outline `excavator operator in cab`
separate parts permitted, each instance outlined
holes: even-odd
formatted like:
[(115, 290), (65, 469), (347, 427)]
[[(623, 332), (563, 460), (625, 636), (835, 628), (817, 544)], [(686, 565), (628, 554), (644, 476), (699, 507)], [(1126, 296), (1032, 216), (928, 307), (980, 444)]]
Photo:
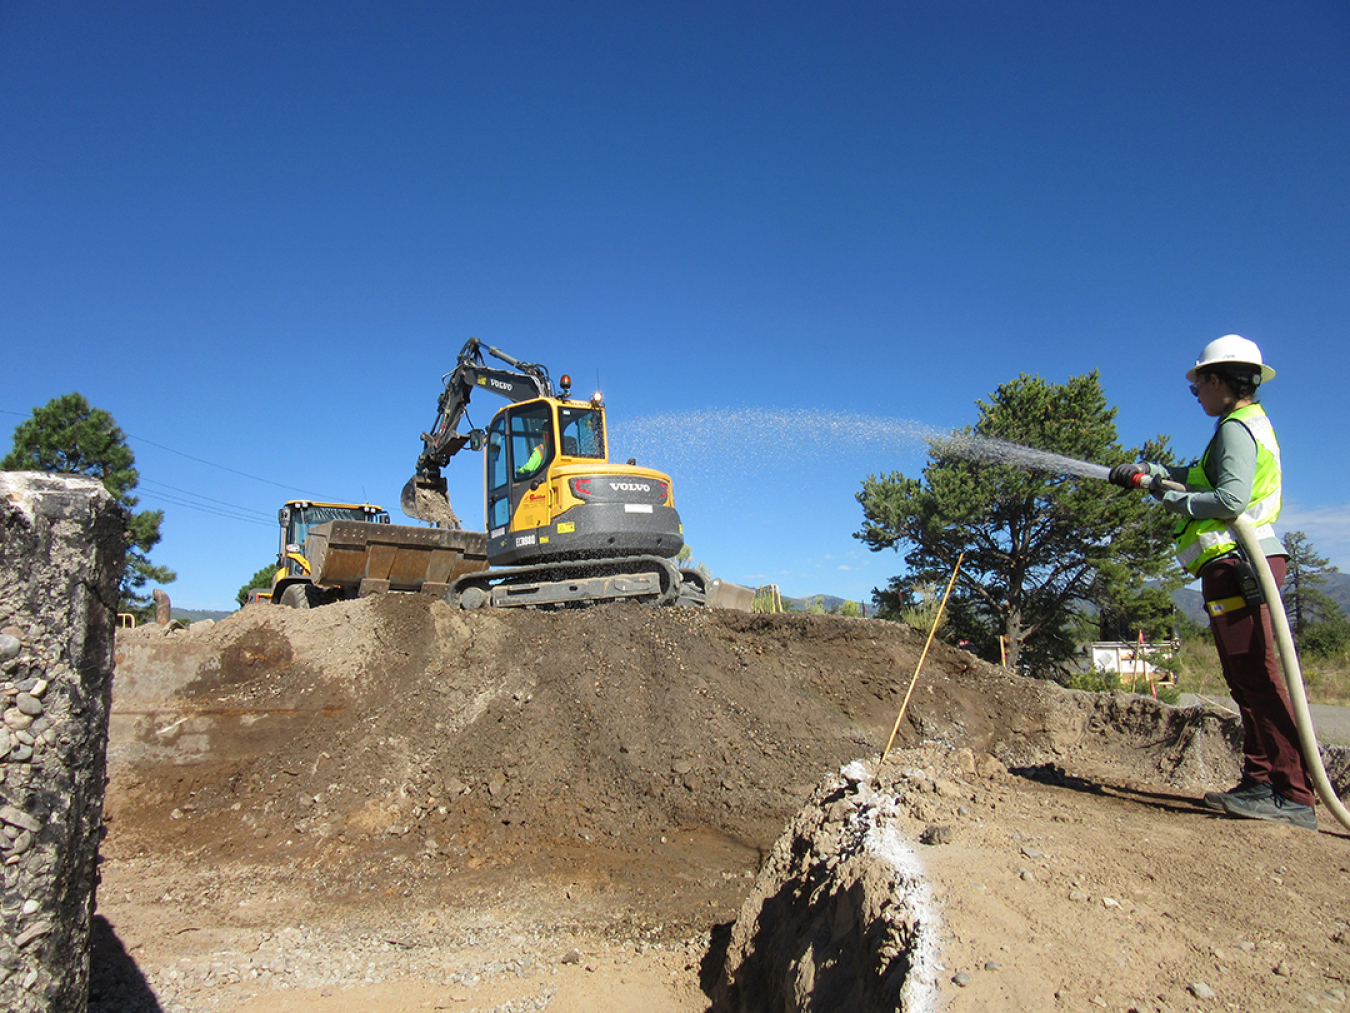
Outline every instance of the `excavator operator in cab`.
[(515, 470), (515, 478), (520, 479), (526, 479), (538, 472), (551, 456), (550, 447), (551, 429), (545, 427), (540, 434), (540, 439), (533, 447), (525, 463)]

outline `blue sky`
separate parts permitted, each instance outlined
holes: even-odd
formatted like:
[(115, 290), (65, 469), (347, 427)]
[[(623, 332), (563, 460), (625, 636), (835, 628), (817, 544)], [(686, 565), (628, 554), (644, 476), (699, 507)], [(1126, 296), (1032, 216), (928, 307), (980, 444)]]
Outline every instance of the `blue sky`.
[[(925, 458), (908, 422), (943, 430), (975, 422), (975, 401), (1024, 372), (1057, 382), (1097, 368), (1127, 446), (1164, 432), (1185, 455), (1200, 452), (1211, 428), (1181, 376), (1208, 340), (1233, 331), (1257, 341), (1280, 374), (1263, 395), (1284, 445), (1287, 530), (1301, 529), (1342, 568), (1350, 568), (1350, 503), (1342, 404), (1350, 384), (1350, 9), (1342, 3), (718, 3), (55, 3), (0, 3), (0, 432), (49, 399), (75, 389), (116, 417), (137, 453), (143, 506), (165, 509), (164, 539), (151, 558), (177, 570), (175, 605), (219, 609), (275, 551), (275, 509), (290, 495), (396, 504), (458, 347), (471, 335), (605, 392), (616, 453), (670, 472), (694, 555), (731, 580), (862, 599), (903, 566), (895, 552), (871, 553), (852, 537), (862, 521), (853, 496), (867, 473), (920, 471)], [(456, 508), (481, 526), (481, 463), (466, 453), (448, 470)], [(481, 426), (501, 402), (470, 408)]]

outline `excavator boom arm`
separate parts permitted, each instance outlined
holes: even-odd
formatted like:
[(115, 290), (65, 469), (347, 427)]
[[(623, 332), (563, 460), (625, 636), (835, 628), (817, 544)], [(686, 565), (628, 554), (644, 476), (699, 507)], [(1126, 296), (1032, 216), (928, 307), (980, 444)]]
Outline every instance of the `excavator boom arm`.
[[(417, 464), (418, 477), (430, 478), (439, 477), (439, 469), (469, 441), (469, 435), (458, 433), (457, 428), (475, 389), (486, 390), (515, 402), (554, 395), (547, 368), (539, 364), (522, 362), (491, 346), (483, 345), (479, 339), (471, 338), (460, 351), (456, 368), (443, 377), (444, 388), (439, 400), (437, 421), (430, 433), (422, 433), (424, 447)], [(484, 358), (485, 352), (514, 369), (505, 369), (489, 365)]]
[[(418, 459), (414, 476), (405, 486), (401, 495), (401, 506), (406, 515), (452, 530), (461, 529), (460, 521), (450, 505), (441, 468), (471, 440), (471, 435), (459, 433), (458, 426), (476, 389), (487, 390), (514, 402), (552, 396), (553, 388), (547, 369), (539, 364), (523, 362), (471, 337), (461, 350), (455, 368), (443, 377), (444, 388), (439, 398), (437, 419), (431, 431), (422, 433), (423, 449)], [(484, 352), (507, 365), (510, 369), (489, 365)]]

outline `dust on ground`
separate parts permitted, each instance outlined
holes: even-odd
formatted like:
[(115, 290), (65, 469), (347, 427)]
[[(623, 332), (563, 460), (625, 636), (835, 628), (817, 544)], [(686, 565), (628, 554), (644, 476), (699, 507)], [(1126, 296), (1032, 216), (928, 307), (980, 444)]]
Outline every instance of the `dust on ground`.
[[(922, 634), (875, 620), (614, 605), (567, 611), (457, 612), (424, 595), (387, 595), (306, 612), (254, 605), (211, 627), (167, 635), (155, 628), (122, 634), (118, 652), (173, 655), (190, 677), (157, 687), (154, 665), (124, 666), (117, 675), (92, 1009), (134, 1011), (591, 1010), (706, 1011), (724, 940), (764, 854), (821, 777), (883, 746), (923, 647)], [(1234, 722), (1213, 711), (1167, 709), (1140, 697), (1083, 695), (1011, 674), (939, 643), (929, 654), (888, 766), (895, 771), (930, 768), (963, 749), (980, 761), (960, 798), (933, 795), (931, 815), (948, 827), (943, 844), (920, 848), (944, 911), (944, 966), (966, 979), (943, 990), (950, 1009), (1350, 1009), (1350, 837), (1327, 817), (1320, 834), (1217, 816), (1196, 803), (1203, 790), (1236, 781)]]

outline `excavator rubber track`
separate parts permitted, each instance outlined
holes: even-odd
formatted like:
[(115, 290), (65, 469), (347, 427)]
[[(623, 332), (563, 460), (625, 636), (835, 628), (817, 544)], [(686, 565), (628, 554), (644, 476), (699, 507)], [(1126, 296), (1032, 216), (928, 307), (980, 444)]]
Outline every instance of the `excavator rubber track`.
[(671, 560), (649, 554), (605, 560), (563, 561), (493, 569), (482, 573), (465, 575), (452, 583), (445, 597), (447, 603), (460, 608), (507, 607), (566, 608), (608, 601), (632, 600), (653, 605), (680, 605), (722, 607), (749, 611), (754, 590), (712, 579), (700, 571), (679, 569)]

